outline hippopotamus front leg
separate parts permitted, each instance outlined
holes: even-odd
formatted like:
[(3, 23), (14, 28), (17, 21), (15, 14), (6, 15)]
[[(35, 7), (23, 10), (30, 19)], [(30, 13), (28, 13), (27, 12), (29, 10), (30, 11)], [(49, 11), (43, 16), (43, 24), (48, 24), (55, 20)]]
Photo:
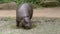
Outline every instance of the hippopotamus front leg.
[(16, 26), (19, 27), (19, 23), (20, 24), (22, 19), (20, 18), (19, 20), (17, 17), (16, 22)]

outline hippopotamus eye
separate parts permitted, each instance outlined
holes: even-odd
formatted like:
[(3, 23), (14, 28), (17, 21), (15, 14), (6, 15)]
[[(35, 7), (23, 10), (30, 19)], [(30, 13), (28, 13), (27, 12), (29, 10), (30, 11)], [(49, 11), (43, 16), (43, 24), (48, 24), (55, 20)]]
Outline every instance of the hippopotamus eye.
[(30, 16), (25, 16), (28, 17)]

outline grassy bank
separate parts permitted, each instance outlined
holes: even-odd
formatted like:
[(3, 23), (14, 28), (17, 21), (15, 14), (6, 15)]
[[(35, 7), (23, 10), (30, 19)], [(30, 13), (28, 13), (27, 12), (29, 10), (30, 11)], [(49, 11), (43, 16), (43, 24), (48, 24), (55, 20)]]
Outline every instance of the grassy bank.
[(60, 0), (28, 0), (30, 1), (26, 0), (0, 0), (0, 4), (5, 3), (7, 3), (7, 8), (10, 8), (11, 7), (10, 4), (8, 3), (15, 2), (15, 4), (16, 5), (12, 4), (13, 6), (12, 6), (14, 9), (13, 5), (14, 7), (15, 5), (15, 9), (16, 7), (17, 6), (23, 3), (31, 3), (32, 4), (34, 8), (45, 7), (53, 7), (60, 6)]

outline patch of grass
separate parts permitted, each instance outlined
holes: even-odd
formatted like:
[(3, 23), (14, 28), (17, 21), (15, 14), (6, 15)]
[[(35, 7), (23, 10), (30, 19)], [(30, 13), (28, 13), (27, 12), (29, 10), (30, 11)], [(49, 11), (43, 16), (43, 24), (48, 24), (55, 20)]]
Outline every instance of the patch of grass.
[(0, 34), (2, 34), (2, 32), (0, 32)]
[[(27, 29), (17, 28), (16, 26), (16, 22), (14, 21), (9, 21), (11, 20), (1, 22), (0, 20), (0, 26), (3, 22), (4, 24), (3, 23), (2, 27), (0, 27), (0, 30), (2, 30), (4, 34), (6, 31), (7, 33), (8, 34), (8, 30), (9, 32), (9, 34), (17, 34), (15, 33), (19, 34), (17, 33), (22, 34), (36, 34), (34, 33), (39, 34), (59, 34), (60, 32), (60, 18), (47, 17), (33, 17), (32, 20), (33, 21), (32, 24), (32, 29), (26, 30)], [(7, 18), (9, 17), (6, 18), (9, 19), (13, 17), (11, 17)], [(4, 16), (4, 18), (5, 18), (5, 17)], [(14, 19), (15, 21), (15, 18)], [(57, 22), (56, 23), (56, 21), (57, 21)], [(1, 34), (2, 34), (2, 33), (1, 32)]]
[[(34, 17), (33, 16), (32, 21), (41, 21), (42, 20), (46, 22), (53, 22), (57, 20), (58, 19), (60, 19), (60, 18), (48, 17)], [(15, 20), (16, 18), (17, 17), (13, 17), (7, 16), (9, 17), (0, 17), (0, 21), (6, 21)]]
[(8, 34), (14, 34), (12, 32)]
[(2, 17), (1, 16), (0, 21), (8, 21), (16, 19), (14, 18), (16, 17), (12, 17), (8, 16), (9, 17)]
[(42, 18), (42, 20), (44, 20), (46, 22), (53, 22), (57, 19), (55, 18)]
[(32, 28), (36, 28), (37, 26), (38, 25), (33, 23), (32, 26)]

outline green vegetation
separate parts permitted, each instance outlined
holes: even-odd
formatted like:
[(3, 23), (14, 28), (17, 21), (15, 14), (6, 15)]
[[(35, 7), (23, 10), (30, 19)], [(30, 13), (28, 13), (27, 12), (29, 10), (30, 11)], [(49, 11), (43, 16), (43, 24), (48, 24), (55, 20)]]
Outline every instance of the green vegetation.
[(0, 32), (0, 34), (2, 34), (2, 32)]
[(16, 2), (17, 5), (24, 3), (31, 3), (35, 9), (37, 6), (37, 8), (42, 6), (45, 7), (54, 6), (52, 7), (59, 5), (60, 4), (60, 0), (0, 0), (0, 3), (7, 3), (12, 2)]
[(60, 3), (60, 0), (58, 0), (59, 1)]
[(41, 0), (15, 0), (15, 1), (18, 5), (24, 3), (30, 3), (35, 7), (41, 6), (40, 5)]
[(7, 3), (13, 1), (11, 0), (0, 0), (0, 3)]

